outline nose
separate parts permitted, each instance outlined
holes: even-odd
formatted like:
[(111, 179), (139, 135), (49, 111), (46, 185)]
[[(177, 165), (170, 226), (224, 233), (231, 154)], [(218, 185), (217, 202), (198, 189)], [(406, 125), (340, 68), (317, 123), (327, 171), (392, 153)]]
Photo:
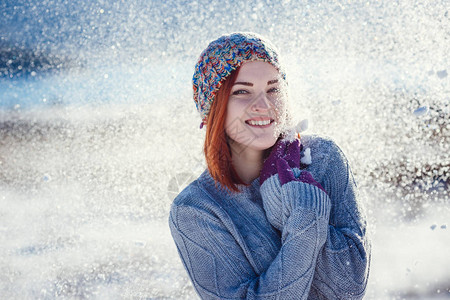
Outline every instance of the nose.
[(267, 97), (265, 93), (259, 93), (261, 94), (257, 95), (251, 105), (251, 110), (257, 112), (266, 112), (271, 110), (273, 105)]

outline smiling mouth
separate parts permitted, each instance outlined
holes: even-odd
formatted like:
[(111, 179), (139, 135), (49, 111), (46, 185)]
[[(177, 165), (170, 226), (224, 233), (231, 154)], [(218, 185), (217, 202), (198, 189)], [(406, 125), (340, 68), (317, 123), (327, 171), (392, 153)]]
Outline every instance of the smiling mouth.
[(262, 120), (248, 119), (250, 120), (246, 120), (245, 123), (251, 126), (256, 127), (267, 127), (273, 123), (274, 121), (274, 119), (266, 119)]

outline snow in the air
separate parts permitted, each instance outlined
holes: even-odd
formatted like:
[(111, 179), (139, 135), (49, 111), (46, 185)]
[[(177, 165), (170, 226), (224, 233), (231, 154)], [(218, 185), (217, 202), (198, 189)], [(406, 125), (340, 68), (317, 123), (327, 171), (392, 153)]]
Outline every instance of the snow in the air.
[[(450, 169), (450, 59), (450, 17), (448, 1), (234, 1), (97, 1), (13, 0), (0, 3), (0, 299), (198, 299), (180, 260), (168, 228), (168, 211), (175, 196), (205, 169), (202, 147), (204, 135), (192, 96), (191, 80), (196, 59), (209, 42), (224, 33), (236, 31), (254, 31), (269, 38), (279, 48), (286, 66), (293, 121), (306, 120), (293, 128), (302, 135), (319, 134), (333, 137), (349, 159), (366, 211), (372, 243), (372, 261), (366, 299), (450, 299), (449, 173)], [(315, 158), (306, 148), (303, 160), (306, 164)]]

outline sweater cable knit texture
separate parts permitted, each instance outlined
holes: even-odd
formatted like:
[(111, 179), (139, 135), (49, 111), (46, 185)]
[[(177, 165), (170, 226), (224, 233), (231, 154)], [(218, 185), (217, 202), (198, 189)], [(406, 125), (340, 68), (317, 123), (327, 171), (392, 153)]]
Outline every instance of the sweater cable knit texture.
[[(218, 188), (207, 170), (179, 194), (172, 205), (169, 220), (169, 225), (180, 256), (197, 292), (202, 299), (363, 299), (368, 278), (370, 257), (370, 246), (366, 234), (366, 221), (357, 195), (355, 182), (346, 158), (338, 146), (331, 140), (317, 136), (304, 136), (301, 141), (304, 149), (310, 148), (312, 162), (306, 169), (326, 191), (304, 182), (294, 181), (281, 185), (276, 175), (271, 177), (260, 186), (258, 177), (248, 186), (240, 185), (240, 193), (231, 193), (224, 188)], [(302, 171), (297, 169), (293, 172), (297, 175)]]

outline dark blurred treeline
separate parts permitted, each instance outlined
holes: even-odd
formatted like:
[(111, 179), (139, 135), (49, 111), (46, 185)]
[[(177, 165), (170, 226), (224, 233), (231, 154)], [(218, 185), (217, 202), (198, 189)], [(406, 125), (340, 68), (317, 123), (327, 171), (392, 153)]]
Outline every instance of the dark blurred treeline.
[(35, 50), (12, 44), (6, 42), (0, 41), (0, 79), (11, 79), (23, 77), (40, 75), (44, 73), (56, 72), (77, 66), (81, 65), (75, 62), (74, 60), (68, 57), (57, 55), (44, 50)]

